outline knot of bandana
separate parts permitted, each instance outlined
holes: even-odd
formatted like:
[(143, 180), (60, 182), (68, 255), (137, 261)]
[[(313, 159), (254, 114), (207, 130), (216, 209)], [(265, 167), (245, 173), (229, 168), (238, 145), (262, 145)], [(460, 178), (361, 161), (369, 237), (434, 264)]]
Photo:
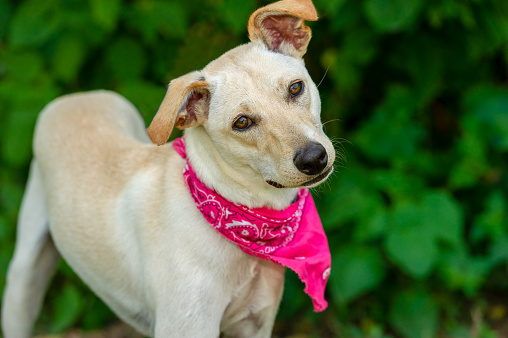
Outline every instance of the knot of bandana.
[[(184, 180), (198, 208), (208, 222), (223, 236), (237, 245), (241, 250), (250, 255), (260, 258), (269, 260), (289, 268), (296, 272), (305, 285), (304, 291), (311, 297), (316, 312), (322, 311), (328, 307), (324, 295), (327, 280), (330, 273), (331, 258), (327, 240), (312, 197), (307, 189), (301, 189), (298, 193), (297, 200), (287, 208), (279, 211), (267, 208), (259, 208), (253, 209), (228, 201), (216, 192), (203, 184), (196, 175), (188, 161), (183, 171)], [(173, 142), (173, 147), (182, 157), (186, 159), (185, 145), (180, 137)]]

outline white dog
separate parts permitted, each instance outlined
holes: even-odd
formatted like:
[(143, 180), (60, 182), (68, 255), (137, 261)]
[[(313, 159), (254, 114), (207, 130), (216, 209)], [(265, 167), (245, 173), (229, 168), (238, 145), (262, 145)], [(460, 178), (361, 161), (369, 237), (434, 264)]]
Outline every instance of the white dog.
[[(248, 26), (251, 42), (229, 51), (199, 71), (195, 71), (171, 81), (166, 95), (148, 130), (149, 139), (140, 115), (128, 101), (114, 93), (102, 91), (65, 96), (49, 104), (40, 115), (34, 137), (34, 156), (19, 219), (15, 253), (9, 268), (2, 310), (2, 322), (5, 338), (29, 337), (40, 310), (44, 294), (61, 255), (94, 292), (123, 320), (144, 334), (157, 337), (217, 337), (221, 334), (237, 337), (269, 337), (282, 294), (285, 265), (298, 272), (318, 311), (327, 306), (323, 299), (324, 285), (313, 285), (321, 276), (325, 284), (329, 273), (329, 252), (319, 219), (304, 220), (314, 205), (306, 189), (324, 181), (332, 173), (335, 154), (333, 146), (322, 130), (319, 94), (304, 65), (303, 58), (312, 33), (303, 20), (318, 20), (311, 0), (284, 0), (262, 8), (252, 14)], [(265, 230), (251, 241), (250, 231), (262, 231), (240, 216), (224, 224), (211, 226), (215, 212), (207, 208), (219, 199), (230, 201), (222, 210), (227, 218), (235, 207), (249, 217), (259, 211), (279, 215), (290, 212), (290, 222)], [(315, 240), (299, 221), (313, 224), (323, 247), (320, 258), (312, 264), (304, 245)], [(185, 139), (166, 144), (173, 127), (185, 128)], [(198, 199), (205, 193), (206, 204)], [(291, 252), (304, 252), (301, 257)], [(260, 227), (269, 227), (263, 220)]]

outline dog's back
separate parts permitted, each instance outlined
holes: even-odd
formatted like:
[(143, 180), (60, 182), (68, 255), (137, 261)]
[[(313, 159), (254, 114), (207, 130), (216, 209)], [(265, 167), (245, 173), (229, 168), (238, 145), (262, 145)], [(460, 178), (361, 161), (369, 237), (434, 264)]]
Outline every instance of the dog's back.
[(109, 91), (94, 91), (67, 95), (59, 98), (48, 104), (41, 114), (36, 127), (34, 139), (34, 147), (35, 157), (59, 156), (64, 154), (68, 161), (73, 161), (77, 156), (81, 162), (91, 156), (110, 156), (109, 152), (115, 152), (123, 148), (131, 148), (138, 143), (150, 143), (146, 133), (144, 123), (141, 119), (139, 114), (132, 104), (120, 95)]
[[(100, 219), (100, 215), (88, 208), (94, 205), (93, 200), (109, 201), (114, 199), (124, 188), (136, 173), (142, 170), (153, 161), (148, 161), (158, 149), (149, 143), (143, 123), (137, 110), (123, 96), (107, 91), (86, 92), (65, 96), (50, 103), (42, 112), (36, 126), (34, 141), (34, 163), (40, 168), (46, 191), (47, 206), (52, 217), (70, 217), (74, 214), (90, 213), (93, 219)], [(52, 212), (53, 205), (68, 206)], [(63, 201), (63, 196), (73, 196)], [(85, 202), (73, 203), (72, 199)], [(96, 207), (99, 211), (102, 206)]]
[[(29, 327), (40, 307), (42, 296), (52, 274), (53, 267), (59, 259), (58, 250), (84, 280), (88, 280), (95, 292), (101, 295), (105, 292), (95, 285), (109, 283), (118, 285), (119, 289), (115, 297), (102, 296), (104, 300), (120, 314), (128, 313), (133, 309), (142, 309), (141, 288), (134, 281), (133, 274), (141, 273), (141, 267), (131, 263), (140, 261), (129, 257), (138, 255), (139, 243), (134, 241), (127, 222), (125, 229), (114, 229), (119, 220), (109, 215), (108, 211), (123, 207), (117, 203), (132, 204), (130, 215), (118, 214), (117, 217), (144, 217), (137, 212), (143, 210), (154, 211), (131, 198), (131, 190), (150, 189), (153, 185), (132, 187), (132, 182), (137, 173), (150, 172), (152, 182), (157, 181), (163, 184), (162, 171), (154, 157), (166, 160), (174, 157), (167, 153), (170, 148), (155, 147), (149, 140), (141, 117), (131, 103), (116, 93), (105, 91), (96, 91), (69, 95), (54, 100), (42, 111), (37, 123), (34, 138), (34, 159), (31, 164), (29, 181), (21, 209), (18, 225), (18, 249), (11, 265), (9, 288), (26, 288), (29, 284), (34, 293), (22, 301), (7, 298), (4, 303), (3, 319), (5, 332), (24, 332), (24, 326)], [(135, 326), (135, 320), (140, 321), (139, 331), (144, 332), (150, 327), (141, 313), (127, 314), (137, 319), (128, 318)], [(100, 281), (94, 276), (90, 276), (87, 269), (80, 269), (88, 263), (102, 271)], [(8, 323), (23, 323), (22, 327), (10, 328)], [(128, 302), (124, 304), (117, 299), (123, 299)], [(143, 201), (150, 204), (150, 199)]]

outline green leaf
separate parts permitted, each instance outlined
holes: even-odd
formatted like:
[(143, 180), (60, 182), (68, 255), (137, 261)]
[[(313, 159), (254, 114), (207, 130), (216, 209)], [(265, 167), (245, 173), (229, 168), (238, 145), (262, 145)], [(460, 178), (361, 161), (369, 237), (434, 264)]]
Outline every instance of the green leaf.
[(54, 301), (55, 310), (53, 317), (51, 328), (52, 331), (57, 333), (65, 331), (74, 325), (81, 314), (84, 304), (79, 291), (73, 284), (66, 284), (60, 292)]
[(319, 12), (323, 12), (331, 15), (334, 17), (340, 16), (342, 13), (341, 8), (342, 10), (343, 6), (347, 3), (347, 0), (315, 0), (314, 3)]
[[(8, 78), (0, 82), (0, 100), (6, 100), (3, 102), (9, 102), (8, 109), (3, 111), (7, 113), (3, 121), (5, 129), (0, 134), (0, 154), (3, 160), (10, 165), (18, 168), (27, 166), (31, 158), (32, 140), (36, 118), (46, 103), (58, 95), (58, 91), (50, 79), (44, 74), (39, 74), (36, 80), (27, 82), (25, 79), (16, 79)], [(23, 90), (16, 90), (16, 88), (23, 88)]]
[(488, 142), (484, 141), (489, 137), (485, 133), (485, 129), (472, 115), (465, 115), (461, 121), (461, 136), (456, 145), (457, 151), (461, 157), (456, 163), (450, 172), (449, 183), (452, 188), (468, 188), (476, 185), (489, 169), (489, 164), (487, 161)]
[(0, 201), (2, 201), (0, 209), (5, 217), (5, 221), (10, 222), (10, 224), (4, 224), (9, 228), (4, 230), (4, 236), (13, 236), (16, 229), (15, 225), (18, 214), (20, 204), (23, 196), (24, 186), (19, 184), (14, 178), (17, 177), (11, 173), (13, 171), (6, 170), (8, 167), (4, 166), (4, 170), (0, 170)]
[(407, 37), (406, 42), (398, 44), (397, 49), (393, 54), (390, 61), (394, 68), (400, 69), (406, 73), (411, 77), (413, 90), (414, 92), (413, 96), (418, 107), (423, 107), (429, 104), (436, 94), (440, 92), (444, 78), (444, 63), (447, 59), (445, 53), (447, 46), (443, 46), (439, 40), (435, 39), (432, 35), (422, 34), (415, 34)]
[[(172, 52), (176, 54), (172, 62), (173, 67), (166, 70), (168, 78), (175, 78), (180, 76), (185, 73), (202, 68), (208, 64), (212, 60), (220, 56), (229, 49), (237, 46), (239, 41), (226, 31), (221, 31), (211, 35), (209, 23), (204, 22), (194, 24), (187, 32), (183, 45), (178, 46), (178, 49)], [(203, 46), (203, 41), (207, 42)]]
[(11, 16), (11, 6), (8, 0), (0, 0), (0, 39), (1, 41), (4, 37), (9, 23), (9, 20)]
[(131, 39), (125, 38), (120, 38), (110, 46), (107, 52), (106, 59), (108, 67), (115, 77), (117, 79), (122, 81), (136, 79), (140, 78), (146, 67), (146, 57), (144, 51), (139, 43)]
[(454, 198), (445, 192), (432, 192), (425, 195), (421, 205), (422, 215), (421, 221), (425, 229), (427, 229), (435, 238), (446, 242), (452, 245), (457, 245), (461, 242), (464, 223), (463, 213), (460, 206)]
[(32, 155), (32, 137), (36, 119), (37, 113), (36, 111), (24, 110), (14, 110), (7, 121), (7, 128), (1, 136), (2, 142), (1, 151), (2, 149), (2, 156), (8, 164), (15, 166), (21, 166), (28, 163)]
[(328, 69), (335, 83), (340, 90), (342, 95), (353, 96), (360, 84), (361, 76), (360, 69), (355, 65), (353, 61), (345, 55), (341, 54), (335, 49), (328, 49), (321, 57), (323, 68)]
[[(7, 77), (2, 81), (0, 81), (0, 99), (5, 102), (4, 109), (7, 105), (9, 108), (3, 111), (10, 113), (5, 115), (5, 120), (9, 119), (11, 114), (10, 110), (29, 110), (37, 113), (51, 100), (57, 97), (59, 92), (50, 78), (44, 73), (40, 73), (35, 80), (29, 81), (23, 78)], [(15, 90), (20, 87), (26, 89), (23, 91)]]
[[(92, 16), (89, 1), (85, 0), (75, 1), (74, 3), (67, 1), (65, 6), (55, 14), (56, 20), (60, 21), (65, 29), (60, 29), (61, 36), (56, 37), (59, 38), (64, 38), (70, 36), (72, 36), (81, 42), (88, 44), (89, 52), (92, 47), (100, 47), (102, 50), (104, 45), (99, 44), (104, 43), (111, 37), (111, 33), (98, 23), (95, 20)], [(98, 61), (103, 60), (100, 58), (95, 58), (94, 61)], [(56, 43), (59, 41), (53, 41)]]
[(106, 30), (111, 31), (116, 28), (120, 12), (121, 4), (121, 0), (106, 0), (108, 1), (100, 0), (89, 0), (90, 7), (92, 16), (95, 22)]
[(439, 314), (437, 304), (429, 293), (422, 291), (411, 291), (404, 291), (395, 295), (390, 311), (390, 322), (403, 337), (412, 338), (431, 338), (436, 337), (436, 333), (438, 326), (438, 316)]
[(504, 236), (500, 238), (496, 238), (490, 247), (489, 256), (489, 258), (493, 265), (504, 262), (508, 262), (508, 236)]
[(59, 0), (29, 0), (22, 3), (20, 7), (17, 9), (11, 22), (10, 31), (10, 41), (15, 46), (39, 46), (54, 36), (58, 29), (60, 24), (56, 16), (59, 6)]
[(254, 0), (244, 0), (240, 1), (234, 0), (225, 0), (218, 3), (218, 10), (221, 14), (222, 19), (232, 28), (235, 33), (239, 34), (246, 32), (246, 24), (248, 21), (250, 15), (254, 12), (256, 4)]
[(362, 294), (377, 287), (381, 282), (385, 274), (385, 269), (383, 260), (379, 252), (375, 248), (354, 246), (339, 250), (332, 258), (332, 271), (329, 284), (336, 301), (340, 303), (347, 303)]
[(12, 78), (18, 79), (24, 82), (36, 80), (43, 73), (44, 61), (39, 53), (35, 51), (25, 50), (21, 51), (7, 50), (2, 54), (2, 60), (4, 64), (7, 75)]
[(327, 194), (321, 199), (317, 199), (319, 210), (321, 215), (327, 215), (322, 218), (324, 229), (330, 229), (337, 228), (351, 221), (359, 222), (370, 221), (372, 215), (382, 208), (382, 200), (378, 193), (374, 188), (368, 173), (360, 167), (355, 167), (352, 165), (345, 170), (337, 177), (335, 181), (331, 182), (333, 194)]
[(86, 330), (100, 329), (103, 328), (113, 321), (115, 317), (113, 313), (100, 299), (95, 296), (90, 295), (87, 299), (87, 306), (84, 312), (83, 319), (80, 321), (83, 329)]
[(487, 257), (477, 257), (469, 255), (464, 246), (458, 246), (454, 250), (442, 253), (440, 259), (439, 274), (444, 284), (449, 289), (453, 290), (460, 289), (469, 297), (474, 297), (485, 282), (488, 275), (489, 270), (493, 267), (496, 262)]
[(391, 217), (392, 223), (385, 242), (385, 247), (389, 256), (402, 268), (413, 277), (422, 278), (428, 275), (436, 263), (440, 252), (439, 242), (443, 241), (450, 245), (455, 246), (461, 243), (463, 223), (462, 212), (456, 202), (448, 194), (441, 192), (431, 192), (425, 194), (420, 203), (401, 203), (397, 205)]
[(137, 1), (133, 7), (127, 9), (126, 13), (127, 23), (129, 25), (143, 34), (145, 40), (149, 42), (155, 41), (157, 33), (161, 33), (166, 37), (174, 37), (183, 38), (187, 31), (189, 23), (188, 12), (188, 8), (179, 2), (172, 2), (157, 0), (151, 0), (149, 1)]
[(424, 190), (425, 183), (420, 177), (407, 174), (396, 169), (389, 170), (378, 170), (373, 172), (374, 181), (381, 190), (387, 192), (391, 199), (396, 202), (408, 199), (413, 199), (421, 195)]
[(344, 55), (346, 59), (357, 65), (364, 65), (369, 63), (378, 53), (378, 36), (368, 29), (364, 28), (352, 31), (344, 37), (338, 54)]
[(322, 53), (321, 58), (321, 63), (324, 69), (329, 69), (331, 75), (334, 81), (340, 90), (341, 95), (353, 96), (361, 82), (363, 71), (363, 67), (371, 61), (375, 56), (377, 52), (376, 48), (377, 44), (376, 36), (370, 30), (364, 29), (355, 29), (347, 34), (344, 38), (338, 50), (334, 48), (329, 49)]
[(508, 202), (505, 196), (501, 190), (494, 190), (488, 197), (485, 202), (485, 208), (483, 212), (475, 218), (473, 225), (473, 228), (471, 233), (471, 237), (474, 242), (478, 242), (486, 238), (494, 240), (504, 237), (508, 234)]
[(413, 277), (420, 278), (427, 276), (430, 272), (437, 260), (438, 256), (438, 250), (434, 242), (434, 238), (427, 229), (423, 229), (419, 219), (422, 217), (421, 210), (416, 206), (412, 205), (399, 205), (393, 215), (393, 229), (389, 231), (385, 243), (385, 248), (387, 253), (392, 260)]
[(495, 10), (491, 11), (484, 11), (480, 12), (481, 16), (481, 19), (483, 19), (485, 27), (490, 35), (486, 37), (491, 43), (493, 45), (498, 48), (503, 44), (505, 44), (508, 40), (508, 20), (507, 16), (508, 12), (507, 4), (502, 1), (496, 1), (494, 6)]
[(118, 91), (134, 104), (139, 109), (147, 124), (150, 122), (158, 108), (164, 96), (166, 87), (162, 86), (157, 86), (150, 83), (138, 81), (137, 81), (123, 83), (118, 89)]
[(312, 306), (310, 298), (303, 291), (303, 285), (297, 274), (290, 270), (285, 276), (284, 285), (284, 291), (282, 296), (281, 305), (281, 309), (284, 309), (281, 312), (282, 316), (286, 316), (290, 318), (294, 318), (303, 309), (307, 307)]
[(467, 112), (483, 129), (482, 134), (489, 143), (496, 149), (503, 151), (508, 151), (508, 90), (499, 88), (486, 87), (483, 86), (472, 89), (467, 95), (465, 99), (465, 108)]
[(0, 271), (2, 271), (2, 274), (0, 274), (0, 290), (4, 290), (5, 285), (6, 281), (6, 276), (4, 272), (7, 272), (10, 261), (12, 259), (14, 248), (14, 243), (13, 239), (10, 239), (7, 243), (12, 243), (7, 245), (3, 244), (0, 248)]
[(410, 158), (416, 153), (418, 145), (423, 138), (424, 132), (423, 128), (411, 120), (417, 109), (417, 105), (415, 95), (408, 87), (400, 85), (392, 85), (388, 87), (385, 99), (381, 105), (377, 108), (372, 117), (364, 122), (354, 135), (352, 141), (353, 145), (357, 146), (371, 158), (375, 159), (384, 160), (403, 158)]
[(389, 94), (387, 99), (382, 106), (378, 108), (372, 117), (366, 121), (354, 135), (352, 141), (353, 145), (357, 146), (371, 158), (381, 160), (387, 160), (401, 158), (409, 158), (415, 155), (418, 145), (423, 138), (424, 132), (423, 128), (410, 120), (410, 116), (414, 113), (414, 107), (403, 102), (411, 94), (404, 89), (393, 87), (393, 94)]
[(457, 189), (474, 187), (485, 173), (489, 169), (484, 159), (477, 160), (471, 157), (467, 156), (458, 161), (451, 170), (449, 178), (449, 183), (451, 187)]
[(446, 0), (435, 3), (433, 3), (427, 13), (431, 25), (435, 28), (439, 28), (443, 25), (444, 21), (451, 21), (455, 19), (461, 22), (465, 29), (473, 29), (477, 27), (477, 21), (474, 14), (474, 8), (470, 2), (463, 3), (452, 0)]
[(52, 62), (54, 73), (60, 79), (67, 82), (75, 81), (78, 75), (79, 70), (86, 57), (86, 47), (79, 37), (72, 35), (67, 35), (59, 40), (58, 44), (52, 58)]
[(374, 213), (371, 218), (365, 218), (365, 220), (360, 220), (357, 224), (354, 231), (354, 237), (355, 241), (361, 242), (365, 241), (374, 240), (382, 236), (386, 232), (387, 224), (387, 216), (384, 210), (380, 210)]
[(422, 6), (422, 0), (367, 0), (365, 3), (365, 13), (367, 18), (373, 26), (375, 28), (381, 32), (393, 32), (402, 30), (407, 28), (414, 22), (420, 11)]
[[(5, 216), (0, 215), (0, 242), (7, 243), (12, 240), (13, 234), (15, 227), (11, 224), (10, 224)], [(0, 196), (4, 194), (2, 192)], [(6, 270), (2, 270), (0, 271), (4, 271)]]
[[(342, 3), (337, 0), (331, 0), (329, 5), (331, 7), (335, 1), (338, 6), (331, 10), (331, 17), (334, 19), (330, 21), (331, 31), (336, 32), (341, 32), (348, 31), (351, 29), (355, 29), (359, 26), (364, 26), (364, 15), (363, 2), (359, 1), (345, 1)], [(324, 14), (319, 13), (321, 17)]]

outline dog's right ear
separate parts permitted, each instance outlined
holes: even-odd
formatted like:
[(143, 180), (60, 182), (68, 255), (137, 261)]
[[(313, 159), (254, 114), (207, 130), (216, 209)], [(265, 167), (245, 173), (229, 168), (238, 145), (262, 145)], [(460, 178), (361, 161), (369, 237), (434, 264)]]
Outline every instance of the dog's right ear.
[(304, 20), (312, 21), (316, 21), (318, 17), (316, 10), (311, 0), (283, 0), (268, 5), (255, 11), (250, 17), (248, 24), (249, 38), (254, 43), (262, 43), (270, 50), (297, 58), (302, 58), (306, 52), (308, 44), (311, 38), (311, 29), (305, 25)]
[(208, 88), (208, 84), (204, 79), (199, 71), (194, 71), (171, 81), (165, 96), (159, 108), (150, 125), (147, 129), (148, 134), (152, 142), (158, 145), (165, 144), (168, 140), (174, 126), (181, 129), (199, 125), (205, 122), (208, 117), (210, 94)]

